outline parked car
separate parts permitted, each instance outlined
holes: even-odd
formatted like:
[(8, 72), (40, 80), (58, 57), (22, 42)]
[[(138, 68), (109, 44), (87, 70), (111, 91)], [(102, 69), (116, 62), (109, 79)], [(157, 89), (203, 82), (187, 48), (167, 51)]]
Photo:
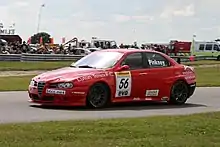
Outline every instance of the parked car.
[(87, 55), (91, 53), (92, 52), (88, 49), (82, 48), (75, 48), (76, 52), (74, 53), (77, 55)]
[(99, 48), (86, 48), (92, 52), (102, 50)]

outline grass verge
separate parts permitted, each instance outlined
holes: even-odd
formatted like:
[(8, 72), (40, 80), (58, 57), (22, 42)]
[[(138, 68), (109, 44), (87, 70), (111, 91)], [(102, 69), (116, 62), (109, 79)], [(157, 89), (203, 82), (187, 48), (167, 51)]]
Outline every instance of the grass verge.
[(28, 86), (32, 77), (34, 77), (34, 75), (32, 76), (20, 76), (0, 77), (0, 91), (20, 91), (27, 90), (28, 88)]
[[(73, 62), (9, 62), (1, 61), (0, 64), (0, 71), (19, 71), (17, 70), (21, 71), (26, 70), (24, 71), (39, 70), (49, 70), (58, 68), (68, 66)], [(182, 64), (194, 66), (203, 65), (207, 65), (220, 64), (220, 61), (212, 61), (204, 60), (206, 61), (202, 61), (188, 62)]]
[(184, 63), (184, 61), (182, 64), (193, 66), (206, 65), (211, 65), (220, 64), (220, 61), (210, 60), (201, 60), (201, 61), (187, 62)]
[(117, 119), (89, 121), (72, 121), (50, 122), (23, 124), (12, 124), (0, 125), (0, 146), (9, 147), (62, 147), (133, 147), (203, 147), (220, 147), (220, 130), (219, 126), (220, 122), (220, 112), (215, 113), (210, 113), (182, 116), (163, 116), (143, 118)]
[(71, 66), (69, 65), (73, 62), (9, 62), (1, 61), (0, 64), (0, 71), (23, 71), (40, 70), (49, 70), (63, 67), (67, 66)]
[[(200, 87), (213, 87), (220, 86), (220, 67), (209, 67), (205, 68), (196, 68), (197, 82), (197, 86)], [(34, 75), (32, 76), (18, 76), (4, 77), (0, 77), (0, 91), (18, 91), (27, 90), (28, 86), (29, 83), (31, 78), (35, 76)]]
[(207, 68), (195, 68), (196, 72), (197, 80), (197, 86), (200, 87), (216, 87), (220, 86), (220, 67), (209, 67)]

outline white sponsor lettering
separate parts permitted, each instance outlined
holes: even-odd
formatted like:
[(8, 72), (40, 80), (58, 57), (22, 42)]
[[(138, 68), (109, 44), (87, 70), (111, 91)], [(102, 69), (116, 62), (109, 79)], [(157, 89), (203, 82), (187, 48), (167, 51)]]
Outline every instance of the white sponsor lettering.
[(109, 76), (114, 76), (113, 72), (102, 72), (104, 73), (99, 73), (88, 75), (83, 75), (78, 78), (77, 79), (78, 82), (82, 82), (93, 79), (101, 78), (105, 78)]
[(51, 94), (65, 95), (66, 91), (64, 90), (60, 90), (50, 89), (46, 89), (46, 93)]
[(165, 61), (164, 61), (150, 60), (149, 58), (148, 63), (149, 61), (149, 65), (156, 65), (165, 66)]
[(151, 101), (153, 99), (151, 98), (145, 98), (146, 101)]
[(134, 101), (138, 101), (141, 100), (138, 96), (137, 98), (133, 98)]
[(146, 96), (150, 96), (148, 97), (153, 96), (158, 96), (159, 92), (159, 90), (146, 90)]

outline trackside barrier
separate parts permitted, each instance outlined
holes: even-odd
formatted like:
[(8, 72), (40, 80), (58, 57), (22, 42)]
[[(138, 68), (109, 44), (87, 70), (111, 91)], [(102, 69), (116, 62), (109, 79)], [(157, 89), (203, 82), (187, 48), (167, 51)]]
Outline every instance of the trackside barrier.
[[(192, 62), (190, 61), (191, 57), (189, 56), (169, 56), (172, 58), (176, 60), (177, 62), (179, 58), (180, 62)], [(208, 56), (196, 56), (192, 59), (195, 61), (206, 60), (217, 60), (217, 58), (216, 57)]]
[[(54, 54), (30, 54), (24, 53), (26, 54), (0, 54), (0, 61), (73, 61), (73, 62), (78, 60), (85, 56), (81, 55), (72, 55)], [(190, 57), (188, 56), (172, 56), (170, 57), (176, 60), (180, 59), (181, 62), (188, 62), (190, 61)], [(205, 56), (196, 56), (194, 59), (194, 61), (205, 60), (216, 60), (216, 58), (215, 57)]]
[(0, 61), (20, 61), (21, 59), (21, 54), (0, 54)]
[(71, 55), (55, 54), (22, 54), (21, 57), (21, 61), (73, 61), (73, 62), (78, 60), (82, 58), (83, 57), (85, 56), (81, 55)]

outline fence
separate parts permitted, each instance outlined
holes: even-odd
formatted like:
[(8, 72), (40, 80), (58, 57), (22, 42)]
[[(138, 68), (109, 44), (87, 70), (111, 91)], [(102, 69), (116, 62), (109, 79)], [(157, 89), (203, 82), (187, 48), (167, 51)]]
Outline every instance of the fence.
[[(73, 61), (73, 62), (78, 60), (85, 56), (81, 55), (72, 55), (54, 54), (0, 54), (0, 61)], [(195, 60), (210, 60), (216, 59), (216, 58), (208, 56), (198, 56), (194, 58), (196, 59)], [(185, 62), (189, 61), (189, 57), (185, 56), (170, 56), (176, 60), (179, 58), (181, 59), (181, 62)]]
[(76, 61), (80, 59), (85, 56), (79, 55), (71, 55), (55, 54), (0, 54), (0, 61)]

